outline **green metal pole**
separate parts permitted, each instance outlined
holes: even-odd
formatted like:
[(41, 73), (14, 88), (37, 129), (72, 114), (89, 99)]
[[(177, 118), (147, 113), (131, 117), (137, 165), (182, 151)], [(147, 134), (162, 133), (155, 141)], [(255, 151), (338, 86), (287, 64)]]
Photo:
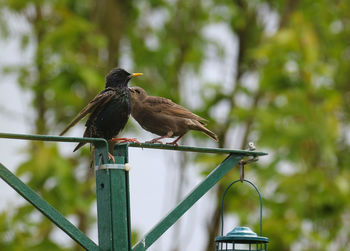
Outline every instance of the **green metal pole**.
[(108, 163), (108, 143), (105, 139), (101, 138), (90, 138), (68, 137), (59, 136), (45, 135), (22, 134), (2, 133), (0, 132), (0, 138), (9, 139), (31, 140), (43, 141), (62, 142), (81, 142), (92, 143), (96, 147), (97, 151), (95, 154), (96, 158), (95, 159), (96, 161), (100, 161), (102, 163)]
[[(129, 166), (127, 166), (127, 171), (126, 169), (124, 173), (125, 175), (125, 190), (126, 206), (125, 204), (127, 216), (128, 240), (129, 249), (127, 250), (131, 250), (131, 222), (130, 203), (130, 194), (129, 175)], [(128, 151), (128, 145), (115, 145), (113, 155), (116, 156), (124, 157), (125, 163), (129, 164)]]
[(130, 219), (128, 167), (127, 163), (128, 161), (128, 145), (117, 146), (114, 154), (116, 162), (115, 164), (102, 164), (96, 172), (97, 207), (98, 223), (98, 233), (100, 250), (117, 251), (128, 251), (131, 249), (130, 236)]
[(250, 150), (236, 150), (224, 148), (211, 148), (205, 147), (183, 146), (177, 146), (164, 144), (142, 143), (141, 144), (135, 143), (122, 143), (124, 144), (128, 144), (130, 148), (131, 147), (140, 148), (158, 149), (165, 150), (177, 151), (194, 152), (202, 153), (223, 154), (232, 154), (244, 156), (254, 156), (252, 157), (268, 155), (266, 154), (268, 153), (254, 151)]

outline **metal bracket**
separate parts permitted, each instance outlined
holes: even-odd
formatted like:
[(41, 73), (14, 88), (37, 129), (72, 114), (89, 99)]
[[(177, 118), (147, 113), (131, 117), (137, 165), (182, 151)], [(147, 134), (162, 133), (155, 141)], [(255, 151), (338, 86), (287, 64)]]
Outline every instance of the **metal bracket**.
[[(240, 169), (240, 180), (243, 184), (244, 178), (244, 169), (245, 165), (249, 163), (258, 161), (259, 160), (258, 156), (255, 156), (246, 160), (243, 160), (243, 159), (239, 161)], [(255, 144), (253, 142), (249, 142), (248, 145), (249, 151), (253, 151), (256, 150)]]
[(128, 163), (124, 163), (126, 164), (104, 164), (99, 166), (98, 168), (99, 170), (104, 169), (113, 169), (129, 171), (130, 169), (130, 164)]
[(250, 142), (249, 141), (248, 146), (249, 151), (255, 151), (256, 150), (256, 146), (255, 146), (254, 142)]

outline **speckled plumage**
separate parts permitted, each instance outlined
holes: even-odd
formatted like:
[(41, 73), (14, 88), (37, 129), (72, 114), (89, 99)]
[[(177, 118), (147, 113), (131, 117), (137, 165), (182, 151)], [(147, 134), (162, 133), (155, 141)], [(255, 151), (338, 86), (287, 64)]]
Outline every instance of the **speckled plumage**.
[[(84, 137), (100, 137), (109, 140), (118, 135), (120, 131), (124, 128), (128, 120), (131, 110), (131, 101), (130, 92), (128, 88), (128, 82), (132, 77), (142, 75), (140, 74), (131, 74), (120, 68), (114, 68), (106, 77), (106, 82), (105, 89), (98, 94), (73, 120), (62, 132), (60, 135), (62, 135), (89, 113), (91, 114), (88, 119), (85, 125), (86, 129), (84, 133)], [(86, 143), (80, 142), (74, 150), (75, 151)]]
[[(120, 88), (118, 89), (109, 87), (100, 93), (101, 94), (107, 93), (112, 97), (107, 103), (96, 108), (91, 114), (85, 125), (86, 129), (83, 136), (86, 137), (99, 137), (104, 139), (109, 140), (118, 135), (121, 130), (123, 130), (128, 120), (131, 111), (130, 98), (130, 93), (128, 88)], [(81, 143), (73, 150), (75, 151), (81, 147), (85, 143)]]

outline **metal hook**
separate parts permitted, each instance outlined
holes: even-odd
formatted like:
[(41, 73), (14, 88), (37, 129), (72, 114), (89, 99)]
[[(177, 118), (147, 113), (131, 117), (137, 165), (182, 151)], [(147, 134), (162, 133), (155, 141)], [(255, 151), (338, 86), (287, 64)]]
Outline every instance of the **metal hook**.
[(244, 178), (244, 165), (247, 163), (243, 160), (242, 160), (239, 162), (240, 166), (240, 180), (243, 184)]
[[(251, 162), (255, 162), (259, 159), (258, 158), (257, 156), (253, 156), (252, 158), (245, 160), (242, 159), (239, 163), (240, 167), (240, 180), (243, 184), (244, 178), (244, 169), (245, 165)], [(249, 142), (248, 145), (248, 149), (249, 151), (253, 151), (256, 150), (255, 144), (253, 142)]]
[[(221, 204), (222, 208), (221, 215), (221, 235), (223, 235), (224, 223), (224, 201), (226, 194), (232, 185), (240, 181), (239, 179), (234, 181), (226, 188), (222, 197)], [(263, 204), (261, 195), (259, 190), (253, 183), (248, 180), (244, 180), (244, 182), (246, 182), (250, 184), (250, 185), (254, 187), (258, 194), (260, 202), (260, 236), (262, 236), (262, 210)]]

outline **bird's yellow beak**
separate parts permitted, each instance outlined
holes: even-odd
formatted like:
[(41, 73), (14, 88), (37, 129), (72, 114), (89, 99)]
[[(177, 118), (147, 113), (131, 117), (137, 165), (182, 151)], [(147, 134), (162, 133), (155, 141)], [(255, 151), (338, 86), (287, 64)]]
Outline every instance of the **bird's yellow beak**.
[(132, 76), (133, 77), (142, 76), (144, 74), (142, 73), (132, 73), (131, 77)]

